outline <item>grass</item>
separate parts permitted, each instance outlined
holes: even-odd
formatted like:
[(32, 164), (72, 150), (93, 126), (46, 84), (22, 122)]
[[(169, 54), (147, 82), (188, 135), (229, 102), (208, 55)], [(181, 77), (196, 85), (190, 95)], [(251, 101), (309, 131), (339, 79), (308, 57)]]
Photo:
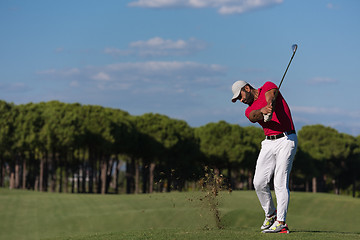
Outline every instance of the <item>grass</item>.
[[(274, 239), (274, 235), (261, 234), (259, 228), (264, 216), (254, 191), (248, 191), (222, 192), (219, 196), (222, 229), (217, 228), (216, 220), (202, 192), (166, 193), (131, 195), (103, 195), (44, 193), (29, 191), (0, 189), (0, 240), (24, 239), (29, 240), (47, 239), (64, 240), (84, 240), (149, 239), (164, 240), (174, 239), (178, 240), (187, 239)], [(326, 194), (317, 194), (292, 192), (287, 222), (292, 234), (277, 234), (276, 239), (360, 239), (360, 199), (354, 199), (349, 197)]]

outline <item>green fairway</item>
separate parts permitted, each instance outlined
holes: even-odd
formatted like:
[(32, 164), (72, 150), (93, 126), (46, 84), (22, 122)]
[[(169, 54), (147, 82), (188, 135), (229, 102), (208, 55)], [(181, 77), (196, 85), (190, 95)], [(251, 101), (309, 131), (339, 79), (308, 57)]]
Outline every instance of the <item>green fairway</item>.
[[(0, 189), (0, 239), (9, 240), (55, 239), (59, 240), (70, 239), (157, 239), (204, 239), (208, 240), (217, 239), (273, 239), (274, 235), (260, 234), (259, 227), (263, 220), (263, 213), (254, 191), (238, 191), (230, 193), (224, 192), (218, 197), (220, 203), (219, 207), (223, 229), (217, 229), (215, 218), (202, 192), (164, 193), (133, 195), (100, 195), (43, 193), (28, 191)], [(278, 239), (360, 239), (360, 199), (354, 199), (349, 197), (326, 194), (296, 193), (291, 193), (291, 199), (287, 221), (291, 234), (277, 234)]]

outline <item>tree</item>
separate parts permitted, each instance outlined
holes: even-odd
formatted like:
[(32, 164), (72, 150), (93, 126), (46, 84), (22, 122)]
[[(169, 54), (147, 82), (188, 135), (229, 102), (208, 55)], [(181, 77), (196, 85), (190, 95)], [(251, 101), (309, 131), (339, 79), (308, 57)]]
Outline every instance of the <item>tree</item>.
[(164, 171), (166, 172), (168, 185), (167, 191), (171, 191), (170, 186), (177, 190), (183, 190), (185, 186), (185, 181), (193, 181), (200, 178), (200, 174), (204, 171), (201, 169), (204, 164), (200, 161), (203, 159), (199, 150), (199, 145), (198, 140), (195, 136), (194, 129), (189, 126), (184, 120), (168, 119), (165, 129), (166, 133), (166, 137), (162, 139), (162, 144), (166, 150), (161, 162), (164, 166)]
[(232, 128), (230, 124), (224, 121), (221, 121), (217, 123), (209, 123), (203, 126), (196, 128), (195, 131), (196, 137), (200, 138), (200, 149), (205, 155), (208, 159), (208, 163), (210, 168), (221, 170), (227, 168), (229, 162), (228, 149), (227, 143), (233, 145), (234, 141), (229, 140), (225, 139), (231, 135)]
[[(344, 136), (338, 133), (338, 131), (332, 128), (319, 125), (313, 125), (311, 126), (305, 126), (298, 132), (299, 140), (299, 145), (302, 152), (300, 155), (308, 162), (313, 161), (306, 173), (306, 174), (310, 174), (314, 177), (322, 176), (320, 188), (320, 191), (327, 191), (327, 186), (333, 185), (336, 193), (339, 189), (339, 176), (342, 170), (339, 166), (343, 165), (343, 161), (349, 156), (349, 150), (344, 141)], [(317, 188), (315, 179), (313, 182), (313, 191)]]
[(8, 150), (12, 148), (13, 143), (13, 138), (12, 138), (14, 130), (14, 112), (13, 110), (14, 106), (13, 104), (9, 104), (4, 101), (0, 101), (0, 187), (4, 187), (5, 163), (7, 161), (11, 161), (11, 151)]
[[(234, 185), (238, 185), (238, 183), (240, 176), (234, 179), (232, 177), (232, 172), (239, 173), (241, 168), (244, 170), (250, 170), (256, 161), (256, 157), (259, 149), (259, 136), (263, 136), (261, 129), (254, 127), (243, 128), (238, 125), (228, 123), (224, 121), (220, 121), (217, 123), (210, 123), (196, 129), (196, 134), (200, 139), (200, 148), (208, 158), (212, 168), (219, 169), (219, 172), (226, 168), (230, 186), (234, 188)], [(248, 187), (251, 188), (251, 182)]]
[(249, 127), (245, 127), (244, 144), (248, 147), (244, 148), (246, 149), (245, 156), (246, 156), (242, 162), (242, 167), (247, 171), (247, 175), (248, 189), (253, 189), (253, 179), (256, 163), (261, 147), (261, 143), (264, 139), (265, 138), (263, 130), (261, 128), (253, 126), (247, 126)]
[[(175, 126), (174, 122), (168, 117), (163, 115), (157, 114), (148, 113), (143, 115), (136, 118), (136, 126), (139, 133), (141, 133), (139, 140), (142, 143), (140, 149), (139, 153), (137, 157), (141, 159), (143, 166), (143, 192), (152, 192), (153, 188), (154, 176), (154, 172), (156, 165), (163, 161), (164, 159), (168, 157), (169, 149), (176, 144), (178, 140), (178, 136), (175, 132)], [(171, 184), (171, 177), (172, 173), (171, 169), (170, 164), (167, 164), (167, 169), (166, 174), (168, 182), (167, 181), (168, 191)]]
[[(42, 116), (43, 104), (38, 104), (28, 103), (30, 104), (16, 106), (14, 114), (15, 114), (14, 123), (14, 133), (13, 137), (14, 141), (12, 148), (13, 163), (11, 169), (18, 169), (22, 161), (24, 167), (28, 158), (29, 163), (29, 173), (28, 177), (30, 182), (29, 187), (42, 191), (46, 191), (47, 189), (46, 175), (44, 158), (42, 150), (42, 146), (40, 139), (40, 132), (44, 125), (44, 120)], [(23, 169), (23, 177), (26, 177), (26, 169)], [(38, 159), (41, 159), (39, 168), (38, 165)], [(16, 175), (15, 179), (19, 177)]]
[(347, 134), (341, 133), (340, 136), (343, 147), (343, 153), (340, 160), (340, 164), (341, 168), (338, 167), (338, 172), (337, 176), (338, 178), (337, 182), (338, 184), (338, 188), (346, 190), (351, 186), (352, 196), (356, 198), (356, 190), (358, 175), (359, 175), (358, 171), (360, 167), (360, 137), (356, 138), (353, 136)]
[[(68, 191), (68, 179), (72, 179), (71, 186), (74, 193), (77, 182), (77, 192), (82, 193), (88, 192), (107, 193), (113, 190), (118, 194), (120, 165), (126, 161), (126, 181), (128, 193), (139, 193), (142, 186), (142, 192), (181, 190), (185, 189), (187, 185), (204, 176), (205, 166), (209, 166), (214, 174), (223, 174), (234, 189), (251, 189), (254, 169), (264, 135), (259, 127), (245, 127), (221, 121), (194, 128), (190, 127), (185, 121), (170, 118), (164, 115), (150, 113), (139, 116), (132, 116), (122, 110), (90, 105), (67, 104), (56, 101), (15, 105), (0, 101), (0, 186), (4, 186), (8, 180), (11, 188), (26, 188), (44, 191)], [(356, 197), (359, 183), (358, 172), (360, 165), (360, 136), (356, 137), (339, 132), (332, 128), (319, 125), (303, 126), (298, 134), (299, 144), (291, 178), (291, 185), (298, 190), (311, 191), (311, 180), (313, 191), (332, 191), (336, 193), (345, 192)]]
[[(106, 188), (108, 179), (107, 174), (109, 171), (111, 174), (113, 159), (109, 160), (112, 154), (113, 145), (115, 141), (114, 137), (111, 133), (112, 129), (111, 128), (112, 122), (110, 117), (111, 113), (109, 110), (99, 106), (91, 106), (89, 110), (89, 114), (86, 119), (85, 124), (88, 136), (87, 141), (90, 146), (89, 146), (96, 155), (98, 159), (98, 177), (97, 192), (104, 194), (108, 192)], [(96, 167), (92, 164), (91, 168), (93, 169)]]

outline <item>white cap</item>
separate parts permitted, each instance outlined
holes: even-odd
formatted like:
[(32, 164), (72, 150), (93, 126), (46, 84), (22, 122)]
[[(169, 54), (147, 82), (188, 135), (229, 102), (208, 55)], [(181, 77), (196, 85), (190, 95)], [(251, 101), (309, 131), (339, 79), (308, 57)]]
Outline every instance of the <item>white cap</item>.
[(236, 102), (237, 97), (240, 95), (241, 90), (244, 86), (248, 84), (247, 82), (240, 80), (236, 81), (232, 86), (232, 90), (233, 94), (234, 94), (232, 98), (232, 102)]

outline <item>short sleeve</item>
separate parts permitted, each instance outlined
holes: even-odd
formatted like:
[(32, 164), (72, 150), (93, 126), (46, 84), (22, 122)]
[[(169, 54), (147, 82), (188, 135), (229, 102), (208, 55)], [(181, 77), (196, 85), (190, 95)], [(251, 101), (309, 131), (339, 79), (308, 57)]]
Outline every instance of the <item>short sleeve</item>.
[(263, 91), (266, 92), (272, 89), (278, 89), (278, 87), (272, 82), (269, 81), (265, 83), (262, 88)]

